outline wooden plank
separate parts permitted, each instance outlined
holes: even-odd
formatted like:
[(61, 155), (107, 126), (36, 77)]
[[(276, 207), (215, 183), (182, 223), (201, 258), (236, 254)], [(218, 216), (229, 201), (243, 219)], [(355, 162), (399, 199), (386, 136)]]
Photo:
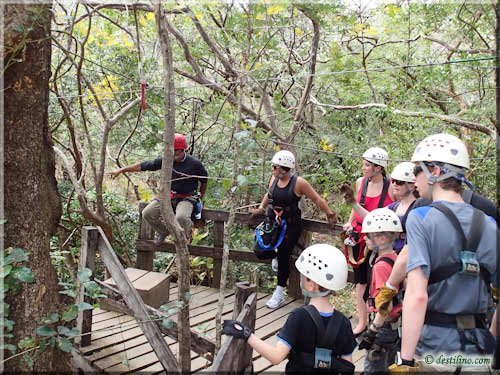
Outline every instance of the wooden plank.
[[(79, 264), (79, 270), (86, 268), (91, 269), (93, 278), (95, 272), (95, 260), (99, 237), (99, 233), (91, 227), (85, 226), (82, 229), (82, 234), (80, 255)], [(88, 346), (91, 342), (91, 335), (87, 333), (92, 331), (92, 323), (93, 315), (92, 310), (86, 310), (82, 311), (79, 311), (77, 318), (77, 328), (82, 335), (75, 338), (76, 348)], [(90, 303), (92, 302), (89, 297), (85, 296), (85, 290), (84, 285), (80, 283), (78, 296), (76, 302), (77, 304), (85, 302)]]
[(85, 357), (83, 355), (78, 349), (74, 348), (71, 351), (71, 361), (75, 369), (79, 369), (85, 373), (99, 374), (104, 372), (100, 369), (100, 368), (94, 365)]
[[(222, 247), (207, 246), (201, 245), (194, 245), (190, 244), (188, 247), (190, 255), (197, 256), (209, 257), (216, 260), (222, 259)], [(143, 252), (156, 252), (160, 251), (163, 252), (176, 253), (176, 251), (174, 243), (167, 241), (158, 246), (154, 245), (152, 241), (138, 239), (136, 242), (136, 248), (141, 250)], [(258, 259), (252, 251), (247, 251), (232, 249), (230, 249), (229, 255), (229, 259), (235, 261), (242, 261), (256, 263), (260, 263), (271, 264), (271, 259)]]
[(103, 260), (112, 277), (117, 283), (117, 285), (126, 303), (134, 312), (135, 317), (141, 321), (139, 324), (157, 354), (160, 361), (166, 370), (172, 372), (179, 371), (179, 367), (175, 357), (166, 344), (157, 326), (146, 322), (149, 318), (147, 310), (138, 293), (126, 276), (125, 272), (112, 248), (100, 227), (98, 229), (101, 235), (99, 242), (99, 249)]
[(112, 338), (106, 338), (101, 341), (102, 345), (96, 350), (92, 354), (88, 355), (88, 358), (93, 361), (105, 358), (114, 354), (132, 347), (140, 345), (147, 341), (146, 337), (143, 334), (141, 329), (138, 326), (127, 331), (124, 331), (116, 335)]
[[(343, 229), (341, 225), (337, 224), (334, 228), (327, 222), (303, 218), (302, 221), (304, 230), (320, 233), (334, 235), (338, 235)], [(202, 214), (202, 219), (227, 222), (230, 213), (227, 211), (204, 208)], [(253, 218), (252, 219), (250, 213), (237, 212), (235, 216), (235, 223), (255, 227), (263, 220), (264, 216)]]

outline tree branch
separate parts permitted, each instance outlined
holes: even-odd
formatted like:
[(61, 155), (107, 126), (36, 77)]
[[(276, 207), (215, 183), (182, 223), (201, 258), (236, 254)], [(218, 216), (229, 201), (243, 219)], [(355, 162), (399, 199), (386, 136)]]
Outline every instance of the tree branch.
[(491, 137), (495, 137), (496, 132), (488, 126), (478, 123), (458, 118), (450, 115), (446, 115), (431, 113), (409, 111), (405, 111), (397, 109), (392, 109), (386, 105), (381, 103), (369, 103), (357, 105), (333, 105), (321, 103), (318, 102), (316, 105), (335, 110), (363, 110), (377, 108), (389, 109), (393, 114), (406, 117), (429, 118), (438, 119), (447, 123), (481, 132)]

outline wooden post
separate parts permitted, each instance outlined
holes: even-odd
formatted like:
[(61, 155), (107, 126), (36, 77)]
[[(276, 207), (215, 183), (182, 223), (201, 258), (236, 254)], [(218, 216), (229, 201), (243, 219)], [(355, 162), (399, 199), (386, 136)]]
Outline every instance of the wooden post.
[(100, 235), (98, 247), (102, 258), (128, 307), (134, 312), (134, 316), (138, 321), (138, 323), (160, 362), (166, 372), (179, 373), (180, 369), (176, 358), (169, 347), (160, 331), (154, 322), (151, 322), (146, 307), (138, 293), (128, 278), (114, 251), (101, 228), (98, 228)]
[[(92, 276), (94, 276), (95, 270), (95, 261), (99, 238), (99, 232), (93, 227), (86, 226), (82, 228), (82, 234), (80, 255), (79, 264), (79, 271), (86, 267), (92, 271)], [(77, 321), (77, 326), (82, 336), (75, 338), (75, 343), (80, 347), (88, 346), (91, 343), (92, 319), (93, 310), (86, 310), (78, 312)], [(84, 289), (84, 285), (80, 283), (79, 293), (76, 303), (86, 302), (90, 303), (91, 302), (89, 298), (85, 296)]]
[[(228, 337), (220, 349), (209, 370), (210, 372), (215, 374), (224, 373), (240, 373), (249, 371), (252, 372), (249, 368), (252, 364), (252, 348), (243, 340), (232, 337)], [(252, 293), (245, 302), (241, 312), (236, 319), (249, 327), (251, 325), (252, 319), (255, 325), (257, 293)]]
[[(246, 281), (236, 283), (236, 289), (234, 306), (233, 315), (232, 319), (237, 319), (241, 312), (243, 311), (245, 303), (251, 294), (256, 293), (257, 289), (256, 285), (251, 284), (247, 281)], [(236, 361), (235, 368), (239, 371), (251, 366), (253, 371), (252, 353), (253, 349), (248, 345), (243, 348), (241, 354), (234, 360)], [(246, 323), (245, 324), (253, 331), (255, 330), (255, 326), (256, 314), (250, 314)]]
[(220, 288), (221, 277), (222, 261), (222, 251), (224, 244), (224, 225), (225, 225), (224, 221), (215, 221), (214, 228), (214, 248), (219, 248), (215, 251), (219, 252), (218, 256), (214, 257), (214, 266), (213, 271), (214, 273), (211, 287), (216, 288)]
[[(139, 239), (144, 240), (152, 240), (154, 237), (154, 232), (151, 227), (142, 216), (142, 212), (147, 205), (147, 202), (139, 202), (139, 211), (140, 215), (139, 224)], [(155, 255), (155, 252), (147, 251), (143, 251), (137, 248), (137, 253), (136, 268), (152, 271), (153, 269), (153, 263)]]

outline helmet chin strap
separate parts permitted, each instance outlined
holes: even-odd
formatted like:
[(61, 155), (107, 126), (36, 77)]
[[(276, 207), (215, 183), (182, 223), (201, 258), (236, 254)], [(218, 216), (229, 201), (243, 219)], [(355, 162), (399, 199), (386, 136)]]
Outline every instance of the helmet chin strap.
[(465, 178), (464, 173), (464, 169), (447, 163), (443, 163), (442, 165), (438, 165), (443, 173), (438, 176), (433, 175), (429, 170), (427, 166), (423, 161), (417, 162), (428, 178), (429, 192), (432, 197), (433, 185), (437, 182), (439, 182), (451, 177), (465, 183), (470, 187), (472, 186), (473, 190), (475, 190), (474, 186)]
[(300, 281), (300, 285), (302, 293), (304, 297), (314, 298), (317, 297), (323, 297), (328, 295), (332, 292), (329, 290), (322, 292), (319, 291), (313, 292), (306, 290), (303, 285), (303, 278), (306, 276), (302, 275), (301, 274)]

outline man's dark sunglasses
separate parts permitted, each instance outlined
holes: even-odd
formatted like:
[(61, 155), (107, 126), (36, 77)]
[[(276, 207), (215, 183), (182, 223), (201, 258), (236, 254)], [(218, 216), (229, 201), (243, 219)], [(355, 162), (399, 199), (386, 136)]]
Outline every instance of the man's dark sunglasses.
[(284, 170), (286, 172), (290, 171), (290, 168), (285, 167), (277, 165), (274, 165), (273, 163), (272, 168), (275, 169), (280, 168)]
[(407, 182), (398, 180), (392, 179), (391, 178), (391, 182), (397, 185), (397, 186), (401, 186), (405, 184)]
[[(422, 168), (420, 165), (416, 165), (414, 168), (414, 173), (415, 177), (424, 170)], [(424, 164), (428, 167), (432, 168), (434, 165), (433, 163), (425, 162)]]

